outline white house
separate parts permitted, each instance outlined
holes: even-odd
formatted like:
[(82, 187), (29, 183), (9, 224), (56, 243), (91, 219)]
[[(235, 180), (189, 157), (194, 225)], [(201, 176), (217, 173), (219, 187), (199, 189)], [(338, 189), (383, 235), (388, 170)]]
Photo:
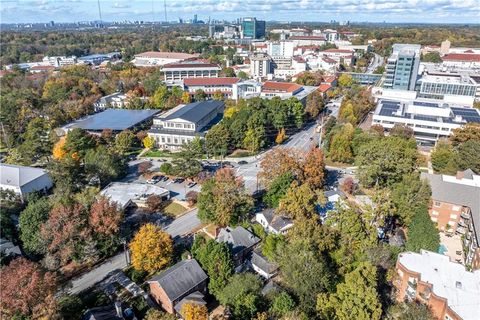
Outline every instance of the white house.
[(278, 214), (275, 214), (275, 209), (267, 209), (257, 213), (255, 218), (258, 223), (263, 226), (263, 227), (267, 232), (277, 234), (284, 234), (293, 226), (293, 222), (289, 219)]
[(51, 188), (52, 188), (53, 184), (52, 180), (48, 174), (44, 169), (16, 165), (0, 164), (0, 174), (1, 178), (0, 189), (11, 190), (18, 194), (23, 199), (26, 194), (37, 191), (41, 192), (45, 192)]
[(276, 264), (269, 262), (265, 256), (264, 257), (261, 251), (257, 249), (252, 252), (251, 263), (252, 269), (261, 276), (265, 279), (268, 280), (277, 274), (278, 270), (278, 266)]

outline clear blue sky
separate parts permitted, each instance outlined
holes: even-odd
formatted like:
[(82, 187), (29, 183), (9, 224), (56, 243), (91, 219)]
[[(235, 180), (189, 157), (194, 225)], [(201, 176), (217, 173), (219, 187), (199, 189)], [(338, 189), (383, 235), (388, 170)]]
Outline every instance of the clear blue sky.
[[(254, 16), (267, 20), (292, 21), (326, 21), (335, 20), (339, 21), (402, 22), (451, 23), (480, 23), (480, 0), (299, 0), (166, 0), (168, 20), (186, 19), (191, 18), (196, 13), (199, 19), (207, 20), (209, 16), (213, 19), (224, 19), (231, 20), (244, 16)], [(0, 0), (1, 23), (28, 22), (44, 22), (48, 21), (67, 22), (91, 20), (98, 20), (97, 0)], [(153, 20), (158, 21), (164, 20), (164, 0), (158, 0), (120, 0), (116, 1), (106, 0), (100, 0), (103, 20), (108, 21), (139, 20), (149, 21)]]

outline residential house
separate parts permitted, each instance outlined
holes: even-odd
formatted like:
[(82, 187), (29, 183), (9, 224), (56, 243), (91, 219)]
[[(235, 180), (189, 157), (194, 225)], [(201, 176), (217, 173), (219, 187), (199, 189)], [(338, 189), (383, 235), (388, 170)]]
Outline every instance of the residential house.
[(226, 243), (229, 247), (233, 256), (236, 271), (240, 271), (245, 261), (249, 259), (254, 248), (260, 241), (260, 239), (244, 228), (240, 226), (234, 228), (228, 227), (220, 229), (219, 233), (217, 237), (216, 241), (222, 243)]
[(394, 281), (394, 285), (397, 290), (397, 301), (412, 300), (416, 300), (427, 305), (436, 319), (455, 320), (474, 320), (479, 319), (480, 311), (480, 269), (473, 272), (467, 271), (463, 265), (450, 261), (448, 256), (424, 250), (419, 253), (411, 252), (401, 253), (398, 258), (396, 266), (397, 276)]
[(150, 287), (150, 293), (154, 300), (166, 311), (172, 314), (176, 311), (175, 307), (193, 299), (197, 301), (203, 300), (203, 296), (206, 292), (206, 287), (208, 278), (206, 274), (195, 259), (189, 259), (181, 261), (147, 281)]
[(290, 219), (285, 217), (280, 214), (276, 214), (275, 210), (270, 208), (271, 209), (266, 209), (257, 213), (255, 218), (258, 223), (262, 225), (265, 230), (270, 233), (279, 234), (285, 234), (293, 225), (293, 221)]
[(115, 92), (115, 93), (105, 96), (102, 97), (94, 103), (94, 106), (96, 111), (103, 110), (109, 108), (123, 108), (126, 106), (127, 102), (127, 95), (121, 92)]
[(421, 177), (429, 182), (432, 192), (432, 203), (429, 210), (430, 218), (436, 223), (439, 230), (449, 233), (461, 234), (463, 237), (462, 245), (465, 252), (465, 264), (474, 269), (480, 269), (480, 175), (475, 174), (469, 169), (462, 172), (458, 172), (456, 176), (422, 173)]
[(269, 262), (267, 258), (261, 253), (261, 250), (255, 249), (252, 254), (251, 263), (253, 270), (265, 279), (268, 280), (276, 275), (278, 271), (279, 267), (275, 263)]
[(322, 220), (323, 220), (327, 217), (328, 211), (335, 210), (337, 210), (340, 204), (341, 199), (346, 195), (340, 190), (336, 189), (333, 190), (328, 190), (324, 192), (324, 195), (326, 199), (327, 200), (325, 205), (323, 206), (318, 206), (317, 210), (319, 213)]
[(260, 96), (263, 98), (267, 98), (280, 97), (283, 101), (283, 99), (287, 99), (299, 93), (303, 90), (302, 86), (295, 83), (285, 82), (280, 82), (268, 81), (263, 84)]
[(46, 170), (38, 168), (24, 166), (4, 164), (0, 164), (0, 189), (10, 190), (21, 197), (22, 201), (28, 193), (35, 192), (46, 192), (53, 187), (53, 182)]
[(148, 131), (148, 135), (154, 139), (156, 147), (173, 151), (180, 150), (184, 144), (190, 142), (197, 136), (203, 139), (208, 129), (212, 126), (220, 121), (223, 115), (225, 104), (221, 101), (209, 100), (211, 101), (201, 101), (192, 103), (185, 105), (180, 105), (154, 118), (152, 128)]

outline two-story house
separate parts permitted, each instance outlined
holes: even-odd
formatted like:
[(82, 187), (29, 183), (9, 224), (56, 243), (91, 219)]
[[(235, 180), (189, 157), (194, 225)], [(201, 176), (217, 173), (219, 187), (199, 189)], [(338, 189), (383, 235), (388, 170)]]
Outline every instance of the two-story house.
[(190, 142), (197, 136), (203, 138), (209, 128), (220, 121), (223, 115), (225, 104), (221, 101), (212, 101), (201, 101), (192, 103), (185, 105), (180, 105), (154, 118), (152, 128), (148, 131), (148, 135), (154, 139), (156, 147), (160, 149), (167, 149), (173, 151), (180, 150), (184, 144)]

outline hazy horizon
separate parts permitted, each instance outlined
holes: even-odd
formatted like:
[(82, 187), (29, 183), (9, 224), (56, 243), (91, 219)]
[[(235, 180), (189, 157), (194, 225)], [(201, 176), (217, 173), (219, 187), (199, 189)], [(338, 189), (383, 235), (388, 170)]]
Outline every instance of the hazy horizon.
[[(343, 21), (364, 22), (458, 24), (473, 23), (478, 24), (480, 20), (480, 1), (474, 0), (426, 0), (422, 1), (412, 0), (407, 1), (397, 0), (393, 1), (379, 0), (329, 0), (321, 2), (310, 0), (271, 0), (267, 2), (256, 0), (186, 0), (178, 1), (166, 0), (167, 21), (192, 19), (194, 14), (198, 15), (198, 20), (214, 19), (219, 20), (232, 20), (242, 17), (251, 16), (270, 21), (286, 22), (290, 21), (315, 22)], [(96, 0), (42, 0), (38, 1), (6, 0), (0, 0), (0, 11), (1, 23), (44, 23), (52, 20), (59, 23), (64, 22), (93, 21), (99, 20), (98, 4)], [(102, 21), (122, 21), (126, 20), (165, 21), (164, 0), (150, 1), (125, 0), (117, 1), (100, 0)]]

